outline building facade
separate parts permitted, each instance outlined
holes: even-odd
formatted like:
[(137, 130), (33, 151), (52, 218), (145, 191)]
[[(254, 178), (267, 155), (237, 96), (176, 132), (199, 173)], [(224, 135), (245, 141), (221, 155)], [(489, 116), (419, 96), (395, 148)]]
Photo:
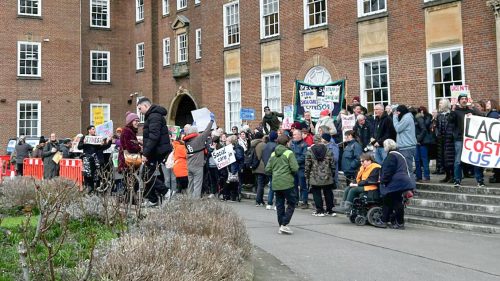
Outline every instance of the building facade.
[(451, 96), (450, 85), (468, 84), (474, 100), (499, 98), (498, 19), (499, 0), (416, 0), (410, 1), (388, 0), (232, 0), (86, 0), (74, 1), (52, 0), (9, 0), (0, 2), (0, 25), (8, 27), (0, 29), (0, 123), (0, 150), (9, 138), (21, 135), (40, 136), (54, 132), (67, 138), (81, 132), (89, 124), (113, 120), (116, 128), (123, 124), (126, 111), (134, 111), (137, 98), (145, 96), (168, 109), (168, 124), (183, 125), (191, 121), (190, 111), (205, 106), (216, 113), (218, 125), (227, 129), (233, 125), (241, 125), (240, 108), (255, 108), (259, 120), (266, 105), (277, 111), (293, 102), (295, 80), (304, 80), (315, 85), (346, 78), (347, 100), (359, 95), (362, 102), (370, 111), (375, 103), (420, 105), (435, 108), (439, 98)]

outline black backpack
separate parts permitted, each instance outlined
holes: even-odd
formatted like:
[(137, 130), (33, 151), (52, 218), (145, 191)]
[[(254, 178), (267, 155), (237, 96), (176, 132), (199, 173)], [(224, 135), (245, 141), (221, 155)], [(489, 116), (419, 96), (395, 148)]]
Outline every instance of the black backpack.
[(252, 170), (257, 169), (260, 163), (260, 159), (258, 159), (255, 149), (255, 146), (250, 146), (245, 153), (245, 157), (244, 162), (245, 168), (252, 169)]

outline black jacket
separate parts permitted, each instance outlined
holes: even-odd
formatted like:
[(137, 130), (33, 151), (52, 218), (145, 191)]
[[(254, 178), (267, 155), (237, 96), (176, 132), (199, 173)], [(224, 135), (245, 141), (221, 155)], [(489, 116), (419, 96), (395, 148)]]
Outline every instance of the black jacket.
[(453, 136), (455, 141), (462, 141), (463, 139), (464, 125), (464, 121), (465, 117), (468, 113), (472, 113), (474, 115), (482, 115), (476, 110), (472, 109), (468, 107), (463, 108), (459, 106), (457, 106), (454, 110), (450, 112), (449, 117), (449, 122), (453, 127)]
[(374, 129), (373, 136), (377, 143), (382, 147), (383, 147), (383, 142), (387, 139), (391, 139), (395, 141), (396, 141), (396, 132), (394, 128), (393, 121), (387, 114), (385, 111), (381, 117), (377, 117), (376, 116)]
[(370, 127), (368, 124), (368, 120), (367, 122), (366, 120), (364, 125), (360, 125), (359, 123), (356, 123), (354, 130), (358, 136), (363, 149), (370, 143), (370, 139), (372, 136), (372, 132)]
[(78, 149), (83, 150), (83, 155), (89, 157), (95, 155), (98, 159), (101, 164), (105, 163), (104, 162), (104, 156), (103, 151), (108, 149), (111, 145), (112, 143), (111, 141), (107, 142), (106, 139), (102, 145), (96, 145), (88, 144), (84, 143), (85, 137), (85, 136), (80, 139), (80, 141), (78, 145)]
[(433, 137), (433, 135), (430, 130), (431, 129), (432, 121), (432, 117), (430, 114), (424, 115), (420, 113), (416, 115), (415, 122), (415, 129), (416, 137), (418, 144), (423, 145), (430, 145), (434, 143), (435, 141)]
[(145, 120), (143, 130), (143, 145), (144, 143), (143, 153), (148, 159), (157, 158), (163, 158), (167, 155), (172, 151), (172, 146), (170, 142), (170, 139), (165, 117), (167, 115), (167, 111), (164, 107), (157, 105), (153, 104), (145, 114)]

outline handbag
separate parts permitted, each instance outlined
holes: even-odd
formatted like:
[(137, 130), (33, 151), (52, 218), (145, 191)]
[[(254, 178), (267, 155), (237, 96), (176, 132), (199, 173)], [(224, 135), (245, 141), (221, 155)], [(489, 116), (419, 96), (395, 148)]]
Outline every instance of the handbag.
[(130, 153), (126, 150), (123, 151), (124, 154), (125, 164), (130, 167), (134, 167), (136, 168), (141, 166), (142, 164), (142, 156), (138, 153)]
[(228, 177), (227, 182), (230, 183), (235, 183), (239, 182), (239, 178), (238, 173), (234, 173), (234, 174), (229, 171), (229, 168), (228, 170)]

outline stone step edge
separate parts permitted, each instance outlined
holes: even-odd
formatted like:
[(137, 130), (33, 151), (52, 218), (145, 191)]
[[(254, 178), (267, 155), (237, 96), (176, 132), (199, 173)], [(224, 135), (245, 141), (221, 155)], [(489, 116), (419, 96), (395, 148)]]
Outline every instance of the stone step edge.
[(500, 199), (500, 195), (473, 194), (468, 193), (464, 193), (456, 192), (458, 193), (450, 192), (437, 191), (423, 190), (418, 190), (417, 188), (417, 194), (415, 195), (418, 199), (419, 198), (419, 194), (422, 194), (422, 192), (425, 196), (425, 193), (436, 194), (455, 195), (469, 196), (474, 197), (485, 197), (489, 198)]
[(449, 210), (437, 208), (433, 208), (418, 206), (409, 206), (406, 208), (416, 210), (430, 211), (433, 211), (442, 213), (446, 212), (461, 215), (466, 215), (482, 217), (486, 217), (500, 219), (500, 215), (493, 214), (487, 213), (470, 212), (466, 211), (461, 211)]
[(496, 234), (500, 234), (500, 226), (468, 222), (461, 222), (461, 221), (430, 218), (417, 216), (413, 215), (405, 215), (405, 222), (418, 225), (426, 225), (441, 228), (451, 228), (461, 230)]
[[(479, 207), (492, 207), (499, 208), (500, 206), (493, 204), (483, 204), (467, 202), (449, 201), (438, 200), (432, 199), (424, 198), (412, 197), (414, 198), (410, 199), (410, 205), (408, 206), (415, 206), (411, 204), (411, 201), (417, 201), (415, 200), (422, 201), (428, 201), (440, 203), (447, 203), (461, 205), (467, 205)], [(439, 209), (441, 208), (433, 208), (435, 209)], [(445, 210), (446, 209), (441, 209), (443, 210)]]

